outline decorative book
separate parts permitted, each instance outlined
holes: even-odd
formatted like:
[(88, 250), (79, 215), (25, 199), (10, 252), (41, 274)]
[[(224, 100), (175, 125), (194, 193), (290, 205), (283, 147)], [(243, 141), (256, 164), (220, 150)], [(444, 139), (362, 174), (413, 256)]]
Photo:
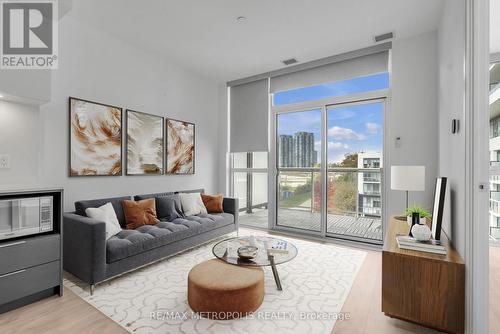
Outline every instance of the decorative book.
[(443, 246), (440, 241), (432, 239), (427, 241), (419, 241), (414, 238), (408, 236), (402, 235), (398, 235), (396, 238), (399, 248), (404, 249), (419, 251), (438, 254), (446, 255), (448, 250)]
[(265, 242), (265, 246), (268, 255), (274, 255), (283, 254), (285, 255), (289, 253), (287, 249), (288, 243), (285, 241), (278, 241), (270, 244), (267, 242)]

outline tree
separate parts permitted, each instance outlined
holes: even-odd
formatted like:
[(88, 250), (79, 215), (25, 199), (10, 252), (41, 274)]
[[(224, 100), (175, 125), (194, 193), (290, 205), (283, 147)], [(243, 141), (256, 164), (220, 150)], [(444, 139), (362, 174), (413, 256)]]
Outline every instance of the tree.
[[(357, 172), (334, 172), (329, 174), (327, 188), (327, 208), (330, 213), (337, 212), (335, 213), (356, 212), (357, 192)], [(330, 167), (357, 168), (358, 160), (358, 153), (346, 153), (343, 160), (339, 163), (332, 163)], [(319, 212), (321, 207), (321, 186), (319, 178), (315, 178), (313, 183), (314, 191), (314, 198), (313, 207), (314, 211)]]
[(307, 180), (307, 181), (305, 184), (297, 186), (294, 190), (294, 194), (310, 193), (312, 188), (311, 181), (312, 180)]
[(357, 190), (355, 181), (350, 178), (348, 179), (340, 179), (335, 182), (335, 193), (332, 199), (328, 201), (329, 207), (328, 206), (329, 211), (340, 212), (340, 213), (349, 212), (356, 212)]
[(330, 165), (333, 167), (340, 167), (353, 168), (357, 168), (358, 153), (347, 153), (344, 155), (344, 159), (339, 163), (334, 163)]
[(341, 167), (348, 167), (357, 168), (358, 158), (358, 153), (346, 153), (343, 160), (340, 164)]
[[(357, 193), (356, 173), (337, 173), (330, 177), (329, 178), (327, 188), (327, 208), (329, 213), (347, 213), (356, 211)], [(314, 180), (314, 197), (313, 208), (315, 212), (320, 212), (321, 208), (321, 187), (319, 178)]]

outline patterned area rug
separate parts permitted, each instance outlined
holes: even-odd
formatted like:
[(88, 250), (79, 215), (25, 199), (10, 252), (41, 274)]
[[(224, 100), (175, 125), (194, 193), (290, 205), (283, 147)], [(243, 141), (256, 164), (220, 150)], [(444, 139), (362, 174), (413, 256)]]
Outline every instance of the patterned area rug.
[[(245, 318), (232, 320), (210, 320), (199, 317), (191, 311), (187, 302), (187, 278), (189, 270), (196, 264), (213, 257), (211, 251), (214, 241), (98, 285), (93, 296), (90, 295), (87, 285), (65, 272), (64, 285), (131, 333), (150, 333), (154, 334), (177, 333), (313, 333), (331, 333), (337, 319), (348, 316), (340, 313), (357, 274), (366, 256), (365, 252), (336, 246), (282, 237), (296, 244), (299, 251), (297, 257), (290, 262), (277, 266), (283, 286), (283, 291), (277, 290), (270, 268), (265, 267), (265, 296), (262, 306), (253, 314)], [(264, 234), (266, 233), (240, 229), (240, 235)]]

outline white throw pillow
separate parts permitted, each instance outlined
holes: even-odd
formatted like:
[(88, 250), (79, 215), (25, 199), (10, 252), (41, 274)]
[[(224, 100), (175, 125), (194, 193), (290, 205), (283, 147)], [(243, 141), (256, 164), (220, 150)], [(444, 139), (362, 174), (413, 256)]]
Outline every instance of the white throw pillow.
[(120, 232), (122, 229), (119, 223), (115, 212), (112, 204), (108, 202), (108, 203), (98, 208), (88, 208), (84, 211), (88, 217), (101, 221), (105, 222), (106, 228), (106, 240)]
[(185, 215), (190, 216), (201, 214), (207, 214), (206, 208), (202, 200), (200, 193), (180, 193), (181, 204)]

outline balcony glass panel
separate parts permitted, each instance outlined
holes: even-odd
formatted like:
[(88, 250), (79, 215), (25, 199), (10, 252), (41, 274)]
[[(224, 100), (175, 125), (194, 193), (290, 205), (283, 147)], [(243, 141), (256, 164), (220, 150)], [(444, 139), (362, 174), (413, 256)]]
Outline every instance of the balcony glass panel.
[(268, 176), (267, 171), (261, 171), (267, 169), (267, 152), (251, 152), (247, 153), (233, 153), (233, 196), (239, 198), (240, 225), (246, 225), (262, 228), (268, 228)]
[(267, 152), (253, 152), (253, 156), (252, 161), (253, 168), (266, 169), (267, 169), (268, 165), (268, 156)]
[(245, 152), (239, 152), (237, 153), (233, 153), (233, 168), (247, 168), (247, 155), (249, 155)]
[(308, 169), (308, 171), (301, 172), (291, 171), (280, 171), (278, 180), (278, 217), (277, 221), (280, 226), (290, 227), (308, 230), (321, 231), (321, 186), (319, 169)]
[[(330, 169), (328, 174), (327, 233), (337, 235), (342, 235), (351, 237), (376, 241), (382, 241), (382, 236), (381, 203), (380, 184), (376, 184), (377, 191), (370, 190), (368, 193), (365, 189), (367, 184), (364, 184), (364, 172), (357, 170), (344, 172), (340, 172)], [(380, 179), (380, 171), (369, 173), (379, 176), (374, 178)]]
[(233, 196), (239, 199), (239, 209), (241, 210), (246, 209), (247, 197), (247, 173), (243, 172), (237, 172), (233, 173)]

